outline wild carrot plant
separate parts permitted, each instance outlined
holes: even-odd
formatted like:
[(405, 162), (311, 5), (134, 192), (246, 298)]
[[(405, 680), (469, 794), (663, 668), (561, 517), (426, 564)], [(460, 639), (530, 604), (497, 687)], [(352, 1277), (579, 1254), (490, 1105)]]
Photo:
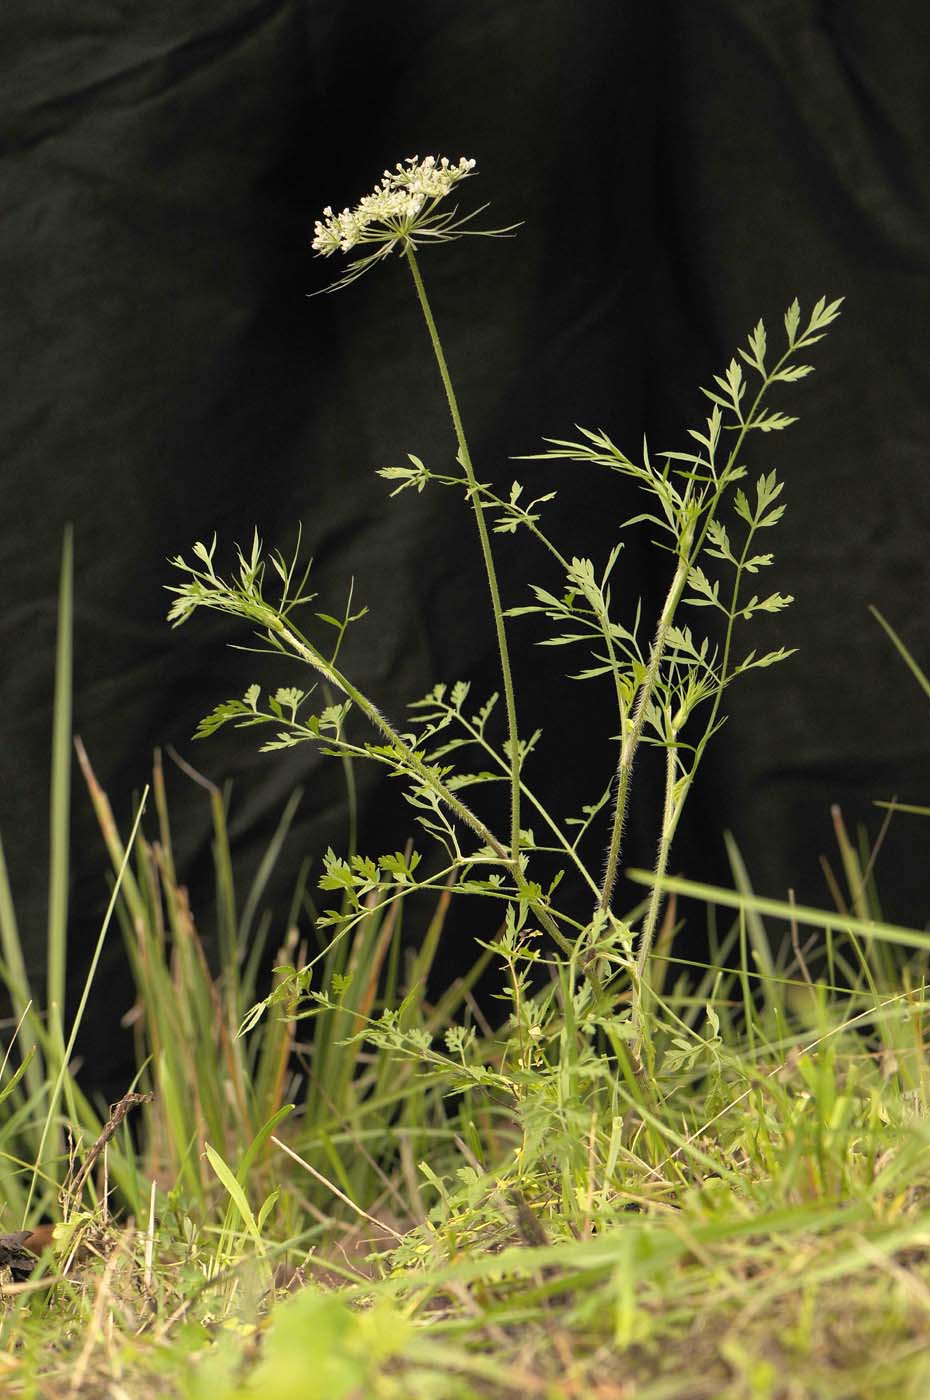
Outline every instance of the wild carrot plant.
[[(636, 594), (635, 579), (621, 585), (621, 542), (598, 562), (541, 524), (556, 492), (533, 496), (519, 480), (502, 489), (477, 472), (419, 261), (423, 248), (466, 236), (505, 236), (515, 227), (481, 230), (442, 202), (474, 173), (475, 161), (412, 157), (385, 176), (354, 209), (325, 210), (312, 238), (315, 253), (325, 257), (369, 247), (327, 291), (343, 289), (395, 253), (406, 262), (449, 408), (456, 448), (453, 466), (432, 467), (410, 452), (407, 465), (380, 468), (397, 493), (445, 485), (461, 493), (472, 516), (487, 578), (490, 620), (499, 656), (504, 722), (496, 724), (497, 693), (475, 705), (466, 680), (442, 681), (411, 706), (406, 726), (388, 717), (339, 664), (344, 633), (365, 613), (350, 598), (341, 615), (312, 610), (309, 628), (296, 620), (316, 600), (299, 553), (264, 552), (257, 531), (230, 574), (217, 570), (217, 539), (171, 561), (185, 579), (172, 586), (171, 622), (179, 626), (201, 607), (227, 612), (251, 623), (266, 650), (299, 658), (315, 677), (303, 688), (284, 686), (263, 697), (257, 683), (217, 706), (196, 731), (204, 737), (224, 725), (273, 728), (265, 751), (309, 742), (344, 760), (374, 762), (403, 780), (418, 823), (446, 856), (439, 868), (424, 876), (418, 851), (326, 857), (320, 887), (340, 894), (343, 904), (320, 917), (338, 939), (365, 917), (372, 898), (386, 907), (416, 891), (450, 888), (456, 896), (480, 896), (506, 908), (502, 932), (489, 943), (503, 963), (517, 1065), (563, 1067), (594, 1041), (653, 1070), (651, 963), (671, 845), (707, 746), (722, 724), (724, 696), (739, 675), (785, 660), (792, 652), (740, 647), (743, 624), (789, 606), (790, 595), (755, 590), (756, 580), (774, 561), (764, 542), (784, 511), (781, 480), (769, 469), (746, 485), (749, 439), (781, 431), (795, 421), (769, 402), (772, 389), (803, 379), (813, 369), (804, 357), (839, 314), (840, 301), (819, 300), (805, 318), (796, 300), (784, 315), (784, 345), (771, 352), (762, 320), (705, 394), (711, 408), (686, 449), (628, 455), (605, 431), (580, 429), (575, 440), (551, 440), (533, 458), (591, 463), (634, 481), (648, 498), (646, 511), (622, 523), (648, 527), (668, 554), (671, 578), (656, 620), (620, 614), (614, 593)], [(532, 759), (539, 736), (521, 731), (511, 656), (515, 618), (538, 614), (550, 625), (549, 645), (580, 647), (589, 654), (576, 679), (610, 686), (616, 718), (616, 756), (600, 794), (580, 794), (580, 814), (567, 822), (554, 817)], [(627, 920), (615, 906), (638, 749), (646, 742), (665, 753), (665, 789), (652, 889), (642, 916)], [(559, 569), (561, 587), (529, 586), (529, 602), (502, 598), (492, 537), (528, 532)], [(481, 810), (482, 786), (504, 779), (510, 790), (509, 830), (494, 830)], [(588, 920), (572, 917), (558, 895), (561, 880), (582, 882), (591, 904)], [(367, 1034), (398, 1049), (405, 1045), (402, 1023), (390, 1008)], [(693, 610), (708, 608), (722, 616), (718, 641), (702, 634)], [(560, 870), (543, 885), (537, 857), (559, 855)], [(539, 992), (529, 973), (538, 962), (549, 964), (550, 983)], [(461, 1043), (445, 1058), (450, 1071), (467, 1068)], [(407, 1050), (425, 1053), (422, 1035)], [(313, 993), (325, 1003), (332, 989)]]

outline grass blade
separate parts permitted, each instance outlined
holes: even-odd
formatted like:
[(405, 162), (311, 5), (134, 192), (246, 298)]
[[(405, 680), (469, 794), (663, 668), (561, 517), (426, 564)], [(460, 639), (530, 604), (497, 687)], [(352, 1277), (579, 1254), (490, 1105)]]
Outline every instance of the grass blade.
[(877, 608), (870, 604), (869, 610), (885, 631), (923, 690), (930, 699), (930, 680), (913, 657), (901, 639)]
[(70, 524), (65, 530), (62, 548), (58, 604), (50, 802), (50, 848), (47, 953), (47, 1011), (53, 1036), (63, 1039), (63, 1020), (65, 1012), (70, 807), (71, 745), (73, 658), (73, 532)]
[(635, 883), (648, 886), (658, 882), (665, 892), (688, 896), (705, 902), (760, 915), (791, 921), (817, 928), (847, 931), (863, 937), (917, 949), (930, 950), (930, 933), (874, 920), (863, 920), (836, 912), (738, 892), (676, 877), (666, 877), (657, 882), (652, 872), (639, 869), (628, 869), (625, 875)]

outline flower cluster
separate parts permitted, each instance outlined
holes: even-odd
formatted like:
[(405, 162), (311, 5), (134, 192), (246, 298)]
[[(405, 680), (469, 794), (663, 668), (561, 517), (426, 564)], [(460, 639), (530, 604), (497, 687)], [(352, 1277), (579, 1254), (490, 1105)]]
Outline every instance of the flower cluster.
[(337, 215), (330, 206), (323, 210), (323, 219), (315, 223), (312, 246), (317, 255), (328, 256), (337, 251), (348, 252), (358, 244), (369, 242), (391, 242), (413, 231), (424, 213), (429, 214), (436, 203), (447, 195), (456, 184), (470, 175), (476, 164), (474, 159), (461, 158), (457, 164), (452, 164), (446, 156), (438, 159), (430, 155), (421, 162), (416, 155), (398, 164), (394, 172), (385, 171), (382, 179), (371, 193), (362, 198), (354, 209), (345, 209)]

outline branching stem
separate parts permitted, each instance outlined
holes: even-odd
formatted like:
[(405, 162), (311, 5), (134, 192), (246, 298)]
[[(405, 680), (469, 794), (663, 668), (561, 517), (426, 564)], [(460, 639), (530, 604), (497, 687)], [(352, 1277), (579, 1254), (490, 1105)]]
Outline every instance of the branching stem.
[[(693, 563), (700, 553), (709, 526), (715, 515), (722, 492), (722, 484), (737, 461), (747, 434), (754, 425), (755, 416), (765, 394), (797, 347), (789, 346), (769, 372), (765, 374), (747, 415), (741, 418), (735, 443), (728, 456), (725, 470), (710, 501), (699, 512), (701, 519), (697, 539), (693, 538), (694, 524), (682, 535), (679, 545), (679, 561), (660, 619), (651, 651), (647, 671), (640, 687), (627, 732), (623, 734), (617, 773), (617, 788), (610, 839), (601, 890), (599, 909), (609, 910), (616, 881), (633, 764), (662, 663), (669, 628), (672, 624)], [(715, 719), (723, 687), (716, 696), (713, 713)], [(732, 617), (727, 634), (727, 655), (729, 651)], [(680, 813), (680, 801), (675, 808)], [(688, 501), (690, 486), (684, 504)]]
[(389, 741), (408, 766), (439, 799), (474, 832), (503, 861), (510, 865), (512, 860), (507, 850), (479, 818), (446, 787), (419, 755), (408, 744), (377, 707), (342, 674), (323, 659), (296, 630), (289, 627), (272, 611), (267, 622), (270, 630), (279, 641), (286, 644), (292, 652), (325, 676), (328, 681), (342, 692)]

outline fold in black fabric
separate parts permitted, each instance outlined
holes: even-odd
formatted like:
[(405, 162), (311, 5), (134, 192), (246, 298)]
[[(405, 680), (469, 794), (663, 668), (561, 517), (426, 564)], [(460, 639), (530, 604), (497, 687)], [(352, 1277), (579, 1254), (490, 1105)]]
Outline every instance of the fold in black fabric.
[[(788, 504), (770, 585), (797, 596), (795, 608), (747, 627), (745, 647), (799, 646), (794, 660), (736, 685), (672, 862), (693, 878), (728, 880), (721, 833), (732, 828), (758, 889), (827, 902), (818, 856), (832, 849), (830, 803), (877, 832), (876, 797), (930, 802), (930, 741), (925, 702), (866, 609), (876, 603), (926, 666), (930, 654), (928, 436), (927, 72), (915, 1), (888, 16), (875, 5), (721, 0), (653, 7), (614, 1), (413, 2), (400, 7), (169, 0), (154, 8), (99, 2), (70, 7), (37, 3), (4, 11), (2, 104), (3, 436), (0, 626), (0, 826), (33, 976), (42, 971), (46, 890), (48, 762), (58, 556), (65, 522), (76, 526), (76, 726), (125, 826), (156, 745), (173, 745), (216, 783), (232, 778), (231, 823), (243, 889), (293, 785), (306, 788), (295, 829), (268, 896), (280, 925), (300, 859), (346, 843), (341, 772), (308, 747), (261, 757), (248, 732), (190, 742), (198, 717), (251, 682), (300, 683), (294, 668), (226, 648), (248, 638), (220, 619), (167, 628), (168, 557), (217, 532), (224, 557), (257, 526), (267, 541), (288, 550), (301, 521), (323, 611), (339, 611), (350, 581), (371, 612), (350, 636), (345, 663), (392, 717), (438, 680), (471, 679), (476, 700), (499, 686), (480, 561), (462, 500), (438, 489), (392, 501), (372, 469), (418, 455), (438, 469), (452, 466), (455, 444), (405, 267), (395, 260), (341, 295), (308, 300), (334, 270), (311, 257), (308, 239), (322, 206), (352, 204), (392, 164), (413, 152), (476, 156), (481, 174), (462, 189), (462, 207), (490, 200), (490, 223), (524, 222), (514, 240), (465, 242), (423, 256), (481, 479), (560, 491), (553, 516), (564, 551), (602, 559), (642, 500), (625, 484), (595, 469), (508, 461), (582, 425), (604, 429), (628, 450), (679, 448), (704, 409), (699, 393), (761, 314), (776, 339), (787, 302), (846, 295), (845, 316), (816, 353), (817, 374), (781, 396), (798, 426), (750, 445), (750, 469), (780, 468)], [(559, 814), (597, 797), (612, 764), (610, 695), (563, 679), (563, 654), (533, 647), (541, 631), (515, 622), (525, 732), (545, 726), (535, 774)], [(927, 917), (926, 833), (916, 817), (894, 820), (875, 870), (888, 916), (921, 924)], [(104, 856), (85, 794), (75, 785), (71, 958), (79, 982), (105, 901)], [(179, 864), (204, 932), (212, 930), (209, 813), (200, 790), (176, 773), (169, 780)], [(361, 772), (363, 850), (402, 848), (412, 817), (395, 788)], [(627, 533), (614, 596), (656, 609), (669, 568), (642, 530)], [(507, 602), (525, 602), (527, 582), (559, 583), (530, 540), (499, 539)], [(647, 754), (629, 833), (628, 858), (647, 864), (653, 852), (660, 772)], [(111, 1020), (99, 1018), (84, 1050), (101, 1083), (121, 1090), (123, 1047)], [(110, 1008), (130, 1002), (124, 958), (114, 935), (105, 976)], [(693, 910), (690, 936), (700, 945), (702, 914)]]

